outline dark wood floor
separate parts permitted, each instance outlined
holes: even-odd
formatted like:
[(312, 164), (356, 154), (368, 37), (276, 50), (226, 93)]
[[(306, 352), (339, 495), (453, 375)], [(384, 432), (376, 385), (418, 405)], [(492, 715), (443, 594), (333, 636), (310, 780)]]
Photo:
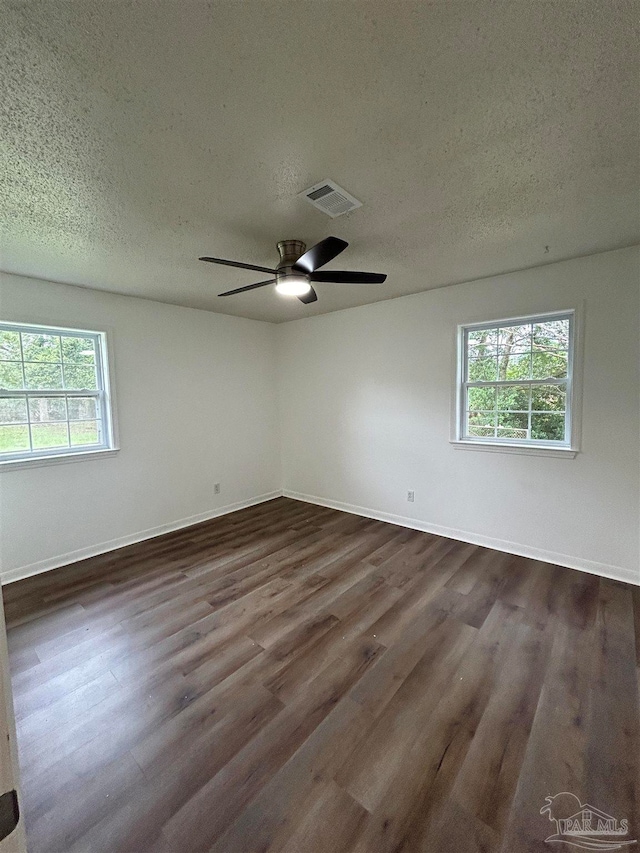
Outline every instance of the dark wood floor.
[(640, 588), (290, 500), (278, 500), (5, 587), (27, 830), (31, 853), (62, 851), (215, 851), (219, 853), (433, 851), (454, 853), (544, 851), (555, 826), (540, 812), (546, 797), (565, 791), (629, 823), (633, 838), (640, 836), (638, 660), (640, 656)]

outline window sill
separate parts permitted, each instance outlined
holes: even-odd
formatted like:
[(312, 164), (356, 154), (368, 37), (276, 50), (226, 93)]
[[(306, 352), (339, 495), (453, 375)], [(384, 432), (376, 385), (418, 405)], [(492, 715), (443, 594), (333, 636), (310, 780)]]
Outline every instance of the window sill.
[(119, 448), (104, 449), (39, 457), (35, 458), (24, 458), (12, 460), (4, 460), (0, 461), (0, 471), (18, 470), (24, 468), (29, 468), (59, 464), (92, 460), (113, 457), (119, 452)]
[(450, 443), (455, 449), (470, 450), (523, 455), (542, 456), (571, 459), (575, 458), (578, 452), (576, 449), (564, 447), (540, 447), (525, 445), (491, 443), (487, 443), (459, 440), (451, 440)]

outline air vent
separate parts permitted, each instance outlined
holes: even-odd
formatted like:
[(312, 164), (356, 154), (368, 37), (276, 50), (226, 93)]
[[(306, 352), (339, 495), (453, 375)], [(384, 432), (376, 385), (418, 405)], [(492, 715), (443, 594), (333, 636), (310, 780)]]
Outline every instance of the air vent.
[(361, 206), (363, 204), (331, 180), (325, 180), (300, 193), (299, 197), (305, 198), (309, 203), (329, 216), (335, 218)]

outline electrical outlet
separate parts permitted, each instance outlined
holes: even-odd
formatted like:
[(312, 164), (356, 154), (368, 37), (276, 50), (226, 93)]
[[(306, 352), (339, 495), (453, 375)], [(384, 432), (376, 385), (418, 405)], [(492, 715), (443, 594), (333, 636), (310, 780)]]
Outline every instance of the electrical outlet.
[(407, 492), (407, 501), (410, 502), (414, 502), (415, 500), (415, 493), (412, 489)]
[(220, 484), (221, 483), (215, 483), (214, 486), (214, 494), (220, 494), (221, 489)]

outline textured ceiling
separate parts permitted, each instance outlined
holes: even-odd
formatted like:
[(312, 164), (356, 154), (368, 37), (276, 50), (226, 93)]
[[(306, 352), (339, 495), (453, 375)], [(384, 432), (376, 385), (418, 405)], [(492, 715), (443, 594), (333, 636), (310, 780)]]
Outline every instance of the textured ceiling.
[[(120, 0), (0, 0), (1, 84), (0, 269), (258, 319), (282, 321), (637, 242), (640, 237), (638, 206), (638, 3), (621, 0), (397, 0), (198, 1)], [(318, 285), (319, 302), (310, 306), (278, 296), (271, 287), (223, 300), (216, 293), (261, 279), (261, 274), (198, 263), (198, 255), (209, 254), (270, 266), (276, 263), (275, 241), (296, 238), (311, 244), (332, 233), (351, 242), (349, 249), (328, 267), (387, 272), (383, 287)], [(300, 190), (330, 176), (365, 203), (361, 209), (333, 221), (295, 196)]]

